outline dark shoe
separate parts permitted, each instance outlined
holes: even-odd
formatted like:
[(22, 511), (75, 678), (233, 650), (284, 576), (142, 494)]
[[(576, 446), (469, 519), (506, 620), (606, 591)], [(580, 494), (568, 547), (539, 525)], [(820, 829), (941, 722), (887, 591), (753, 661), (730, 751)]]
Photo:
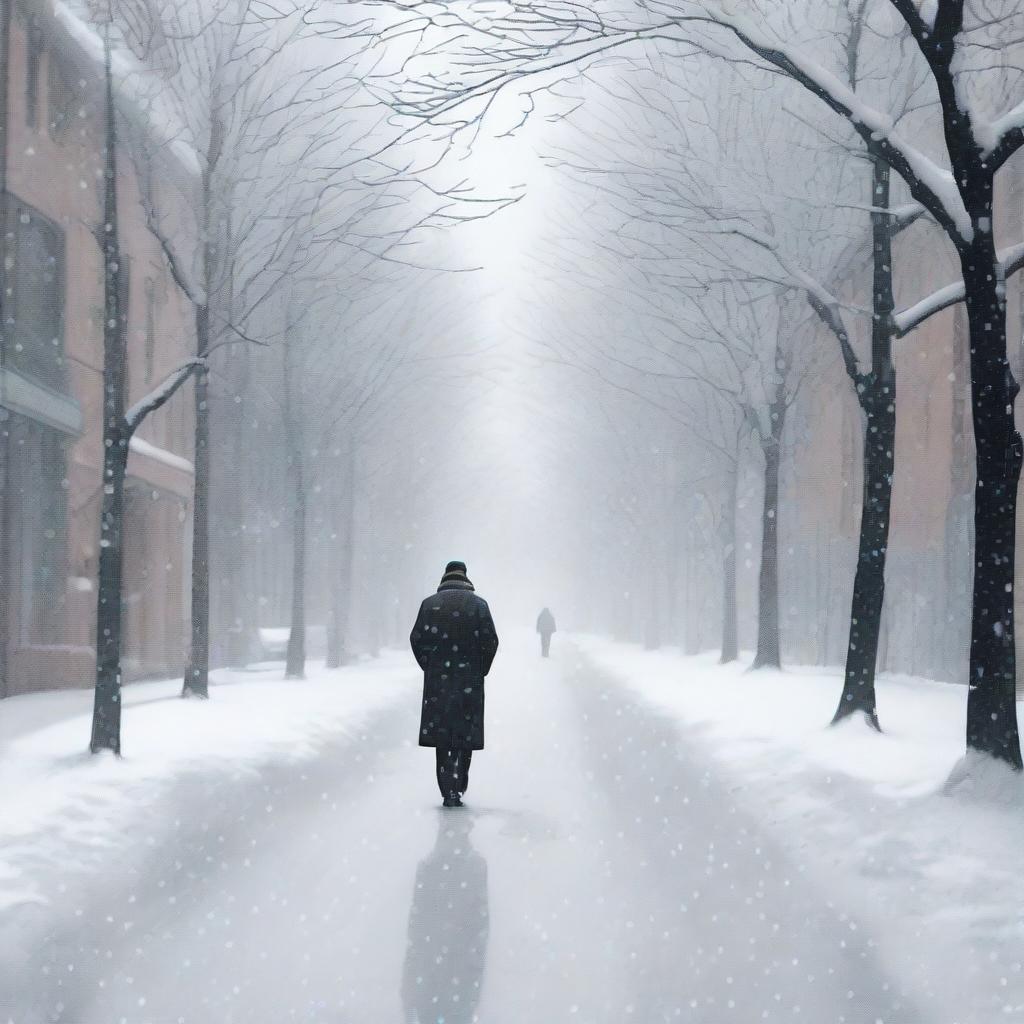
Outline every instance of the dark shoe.
[(463, 806), (461, 799), (458, 795), (453, 795), (444, 798), (443, 803), (443, 807), (459, 807)]

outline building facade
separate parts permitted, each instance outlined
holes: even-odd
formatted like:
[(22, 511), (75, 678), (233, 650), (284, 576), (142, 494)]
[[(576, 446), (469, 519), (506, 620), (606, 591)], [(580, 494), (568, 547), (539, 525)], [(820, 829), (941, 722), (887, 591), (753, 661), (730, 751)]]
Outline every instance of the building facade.
[[(0, 193), (3, 240), (0, 340), (0, 695), (92, 684), (101, 484), (103, 273), (100, 245), (104, 155), (102, 66), (97, 62), (98, 37), (64, 5), (42, 0), (3, 0), (2, 171)], [(124, 665), (127, 678), (180, 672), (183, 656), (191, 490), (192, 393), (189, 385), (142, 425), (130, 449), (126, 498), (124, 589)], [(191, 308), (171, 277), (160, 241), (148, 227), (146, 208), (167, 204), (187, 212), (195, 173), (179, 148), (167, 146), (168, 125), (148, 123), (148, 113), (119, 92), (116, 100), (125, 144), (118, 149), (118, 177), (129, 403), (142, 396), (195, 350)], [(185, 212), (177, 219), (185, 233), (190, 222)], [(178, 235), (177, 248), (190, 245), (186, 234)]]
[[(897, 424), (891, 530), (887, 561), (885, 608), (879, 657), (881, 668), (958, 682), (967, 680), (973, 551), (974, 452), (966, 316), (963, 305), (945, 310), (893, 345), (897, 374)], [(793, 426), (792, 453), (783, 522), (793, 566), (812, 566), (814, 570), (785, 573), (783, 610), (786, 646), (793, 661), (841, 664), (845, 656), (862, 499), (861, 453), (863, 417), (839, 359), (834, 339), (821, 329), (814, 341), (834, 358), (807, 391)], [(906, 307), (958, 278), (960, 271), (952, 248), (936, 227), (923, 220), (898, 238), (893, 251), (897, 310)], [(997, 197), (997, 244), (1001, 249), (1024, 239), (1024, 160), (1019, 157), (1000, 174)], [(1024, 377), (1024, 284), (1020, 273), (1007, 282), (1008, 357), (1018, 381)], [(1024, 698), (1024, 505), (1019, 496), (1016, 604), (1019, 694)], [(849, 278), (828, 283), (855, 307), (870, 308), (870, 275), (855, 267)], [(869, 352), (867, 318), (850, 317), (860, 353)], [(1024, 421), (1024, 401), (1017, 396), (1017, 425)], [(866, 242), (861, 262), (871, 258)]]

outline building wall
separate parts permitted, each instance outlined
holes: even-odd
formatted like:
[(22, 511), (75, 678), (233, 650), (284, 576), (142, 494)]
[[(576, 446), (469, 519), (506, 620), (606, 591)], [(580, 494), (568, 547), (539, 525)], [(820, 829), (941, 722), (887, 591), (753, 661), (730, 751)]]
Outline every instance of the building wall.
[[(8, 192), (23, 216), (44, 218), (62, 234), (63, 360), (40, 394), (56, 406), (67, 423), (39, 423), (39, 409), (11, 410), (14, 403), (6, 392), (3, 448), (9, 477), (3, 498), (7, 507), (0, 567), (8, 597), (3, 607), (6, 665), (0, 665), (3, 689), (9, 694), (54, 687), (91, 685), (94, 661), (95, 597), (98, 550), (101, 455), (103, 268), (95, 233), (101, 218), (103, 151), (101, 78), (88, 60), (50, 30), (36, 3), (17, 4), (12, 24), (8, 70)], [(125, 538), (126, 560), (125, 670), (128, 677), (180, 671), (182, 665), (186, 608), (183, 595), (191, 487), (192, 392), (189, 385), (143, 424), (130, 454)], [(118, 155), (120, 242), (128, 273), (127, 302), (128, 401), (137, 400), (193, 351), (194, 333), (188, 304), (171, 279), (158, 240), (148, 231), (140, 197), (140, 173), (152, 174), (134, 156), (141, 150), (124, 145)], [(51, 585), (52, 608), (43, 624), (27, 620), (25, 602), (10, 598), (36, 586), (26, 554), (40, 529), (59, 550), (59, 585)], [(50, 465), (59, 458), (64, 464), (47, 486), (26, 472), (44, 451)], [(163, 177), (153, 185), (159, 201), (186, 201)], [(41, 506), (41, 523), (26, 523), (24, 509)], [(11, 381), (11, 340), (5, 336), (5, 372)]]
[[(885, 611), (880, 658), (885, 668), (965, 682), (968, 660), (974, 472), (966, 318), (962, 308), (946, 310), (894, 345), (898, 377), (896, 458)], [(843, 663), (860, 519), (862, 416), (836, 352), (831, 363), (804, 396), (790, 436), (792, 456), (783, 524), (794, 559), (789, 565), (814, 565), (815, 582), (783, 568), (786, 645), (792, 659)], [(894, 248), (897, 308), (903, 308), (958, 277), (959, 271), (951, 246), (936, 229), (922, 222), (901, 235)], [(1023, 163), (1019, 158), (1000, 177), (996, 229), (1000, 247), (1024, 238)], [(1008, 331), (1011, 366), (1021, 380), (1022, 309), (1024, 294), (1019, 274), (1007, 287)], [(841, 285), (845, 297), (862, 308), (870, 305), (870, 277), (863, 270)], [(1024, 559), (1017, 558), (1017, 616), (1024, 624)], [(868, 359), (867, 318), (857, 317), (857, 349)], [(820, 329), (813, 342), (828, 351), (836, 342)], [(1024, 537), (1024, 510), (1018, 502), (1018, 537)], [(1022, 629), (1018, 629), (1018, 665), (1022, 668)], [(1024, 405), (1018, 397), (1018, 424), (1024, 416)], [(815, 611), (825, 601), (822, 617)]]

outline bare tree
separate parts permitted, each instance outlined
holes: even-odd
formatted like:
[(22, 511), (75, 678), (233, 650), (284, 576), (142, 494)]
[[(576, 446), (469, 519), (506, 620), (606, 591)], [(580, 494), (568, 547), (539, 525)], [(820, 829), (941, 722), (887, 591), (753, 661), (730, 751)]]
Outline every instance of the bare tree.
[[(1018, 31), (1024, 14), (1014, 9), (978, 10), (961, 0), (936, 0), (920, 8), (913, 0), (877, 0), (894, 15), (913, 50), (906, 52), (926, 70), (937, 115), (906, 135), (889, 111), (864, 101), (804, 40), (803, 7), (771, 0), (740, 15), (729, 3), (650, 4), (589, 16), (570, 4), (512, 9), (484, 21), (454, 4), (401, 6), (387, 38), (417, 38), (437, 47), (439, 36), (473, 56), (460, 74), (440, 82), (421, 75), (414, 59), (406, 62), (410, 87), (398, 90), (397, 107), (432, 124), (477, 121), (497, 93), (536, 79), (539, 87), (570, 68), (593, 62), (614, 50), (634, 51), (648, 40), (662, 40), (684, 60), (698, 48), (733, 59), (753, 60), (810, 93), (860, 137), (867, 152), (893, 170), (942, 229), (959, 261), (962, 277), (945, 292), (926, 301), (928, 309), (959, 298), (966, 302), (975, 440), (975, 556), (966, 741), (969, 752), (987, 754), (1019, 770), (1022, 766), (1016, 714), (1013, 600), (1017, 485), (1024, 453), (1013, 415), (1018, 388), (1007, 359), (1005, 285), (1008, 256), (996, 250), (994, 231), (997, 174), (1024, 143), (1024, 101), (1020, 100), (1021, 72), (1015, 67), (1003, 68), (990, 58), (999, 40)], [(928, 154), (929, 144), (941, 149), (941, 162)]]
[[(765, 190), (787, 207), (775, 212), (793, 243), (827, 252), (842, 243), (843, 235), (820, 207), (796, 198), (782, 199), (786, 189), (764, 172), (766, 136), (781, 126), (762, 111), (744, 112), (742, 124), (710, 121), (703, 99), (690, 100), (688, 86), (676, 87), (671, 78), (631, 70), (621, 75), (610, 92), (617, 102), (596, 127), (592, 116), (585, 121), (586, 154), (559, 158), (554, 162), (591, 188), (619, 219), (613, 256), (622, 265), (642, 265), (638, 283), (648, 313), (655, 307), (673, 338), (666, 352), (650, 334), (620, 367), (662, 361), (662, 380), (674, 378), (688, 390), (712, 387), (731, 408), (743, 430), (730, 425), (718, 433), (714, 445), (731, 454), (732, 482), (720, 498), (734, 507), (739, 452), (745, 432), (755, 437), (763, 465), (762, 553), (759, 586), (759, 625), (754, 667), (781, 666), (778, 560), (779, 472), (788, 411), (814, 361), (794, 343), (795, 318), (781, 316), (783, 293), (793, 290), (793, 282), (780, 276), (776, 267), (729, 255), (736, 227)], [(734, 583), (724, 589), (723, 660), (731, 660), (736, 649)], [(722, 184), (721, 171), (735, 168), (757, 183), (747, 193), (736, 183)], [(724, 543), (726, 581), (734, 580), (734, 537)], [(753, 153), (738, 161), (725, 140), (731, 134)], [(735, 534), (735, 512), (726, 511), (721, 519), (727, 532)], [(677, 159), (680, 134), (692, 156), (685, 164)], [(707, 445), (715, 418), (694, 432)], [(689, 278), (686, 291), (680, 291), (680, 266)], [(791, 130), (782, 146), (800, 147)], [(729, 202), (739, 204), (742, 215), (726, 210)], [(828, 196), (836, 185), (828, 180), (823, 191)], [(743, 287), (744, 281), (761, 282), (755, 287)], [(756, 170), (740, 167), (756, 161)]]
[(90, 747), (93, 753), (106, 749), (120, 754), (123, 530), (124, 522), (124, 487), (130, 438), (146, 416), (163, 406), (189, 377), (205, 370), (205, 361), (200, 357), (183, 363), (149, 394), (126, 410), (125, 314), (121, 307), (123, 271), (119, 237), (118, 156), (120, 141), (113, 83), (111, 25), (108, 17), (104, 30), (103, 102), (104, 162), (103, 223), (95, 231), (103, 254), (104, 276), (103, 366), (103, 454), (97, 599), (95, 696)]

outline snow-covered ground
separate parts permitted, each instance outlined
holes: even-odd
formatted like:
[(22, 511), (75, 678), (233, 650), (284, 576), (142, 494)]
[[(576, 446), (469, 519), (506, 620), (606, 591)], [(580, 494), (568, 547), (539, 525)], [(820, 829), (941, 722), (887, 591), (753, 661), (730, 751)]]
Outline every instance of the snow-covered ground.
[(92, 692), (88, 690), (49, 692), (5, 699), (0, 717), (0, 910), (24, 902), (51, 902), (59, 897), (68, 872), (102, 864), (108, 851), (124, 843), (137, 821), (137, 808), (151, 805), (184, 774), (207, 774), (224, 783), (275, 758), (311, 758), (326, 741), (357, 732), (369, 714), (395, 700), (411, 683), (408, 659), (392, 653), (377, 661), (332, 671), (312, 663), (306, 680), (283, 680), (280, 664), (212, 673), (210, 701), (180, 699), (181, 679), (133, 684), (123, 690), (122, 759), (88, 754)]
[[(948, 1021), (1004, 1019), (1024, 1022), (1024, 780), (991, 764), (950, 786), (949, 779), (961, 776), (966, 708), (966, 688), (919, 678), (882, 676), (877, 684), (881, 736), (858, 719), (828, 729), (843, 682), (838, 670), (796, 668), (782, 672), (745, 670), (746, 662), (720, 667), (714, 655), (687, 657), (674, 650), (648, 652), (638, 646), (587, 636), (574, 640), (584, 662), (624, 682), (641, 701), (674, 719), (686, 741), (699, 747), (785, 847), (813, 873), (837, 902), (866, 918), (875, 939), (903, 978), (917, 977), (949, 1010)], [(980, 1006), (985, 993), (1006, 995), (997, 1016), (975, 1016), (963, 1007)]]
[(932, 794), (943, 787), (964, 751), (966, 691), (963, 687), (907, 676), (882, 676), (877, 687), (879, 716), (884, 731), (881, 735), (853, 720), (828, 730), (843, 685), (839, 669), (792, 667), (782, 671), (748, 672), (749, 656), (727, 666), (718, 665), (715, 653), (689, 657), (672, 648), (653, 651), (592, 636), (577, 636), (574, 645), (593, 662), (630, 685), (640, 695), (688, 723), (702, 727), (718, 758), (742, 773), (785, 775), (807, 770), (832, 771), (861, 780), (879, 794), (894, 799)]
[(473, 758), (466, 808), (442, 810), (434, 781), (432, 752), (417, 747), (418, 673), (408, 654), (287, 684), (276, 668), (224, 676), (209, 704), (178, 701), (176, 682), (128, 689), (124, 761), (86, 758), (88, 694), (45, 695), (13, 705), (23, 722), (0, 738), (0, 782), (19, 799), (11, 849), (25, 900), (0, 911), (0, 1018), (19, 1024), (258, 1024), (291, 1020), (317, 1024), (523, 1024), (622, 1024), (804, 1022), (819, 1024), (974, 1024), (1024, 1020), (1022, 818), (1016, 796), (941, 791), (961, 748), (962, 690), (917, 680), (881, 680), (882, 737), (856, 726), (825, 730), (839, 678), (812, 672), (746, 674), (697, 659), (558, 634), (551, 660), (541, 660), (535, 636), (505, 633), (487, 688), (487, 748)]

